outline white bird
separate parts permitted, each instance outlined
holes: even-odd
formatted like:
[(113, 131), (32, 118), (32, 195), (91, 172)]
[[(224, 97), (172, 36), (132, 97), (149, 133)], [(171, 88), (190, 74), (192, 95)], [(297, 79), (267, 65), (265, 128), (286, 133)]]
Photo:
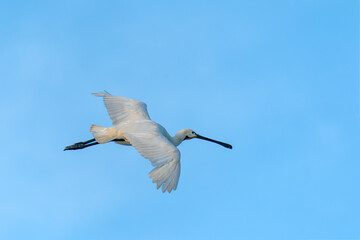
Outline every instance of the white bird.
[(103, 127), (95, 125), (91, 126), (90, 130), (95, 138), (84, 142), (79, 142), (66, 147), (64, 150), (76, 150), (81, 149), (98, 144), (103, 144), (112, 141), (119, 144), (132, 146), (145, 158), (149, 160), (155, 168), (149, 173), (149, 177), (153, 179), (153, 183), (157, 182), (157, 190), (162, 186), (162, 192), (176, 190), (178, 184), (180, 173), (180, 152), (176, 147), (185, 140), (197, 138), (213, 142), (228, 148), (233, 149), (230, 144), (225, 143), (201, 136), (190, 129), (184, 129), (177, 132), (175, 136), (171, 137), (164, 127), (157, 123), (151, 120), (148, 113), (146, 104), (142, 102), (133, 99), (112, 95), (105, 91), (104, 93), (94, 93), (93, 95), (103, 98), (107, 111), (115, 126), (111, 127)]

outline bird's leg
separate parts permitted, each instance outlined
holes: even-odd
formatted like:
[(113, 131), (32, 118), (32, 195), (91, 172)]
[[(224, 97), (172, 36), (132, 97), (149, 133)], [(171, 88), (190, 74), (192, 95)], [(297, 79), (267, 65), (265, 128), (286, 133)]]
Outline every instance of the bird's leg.
[(86, 144), (91, 143), (91, 142), (95, 142), (97, 140), (94, 138), (92, 139), (91, 139), (82, 143)]
[[(65, 147), (64, 151), (69, 150), (77, 150), (89, 147), (95, 145), (99, 144), (100, 143), (96, 142), (96, 139), (90, 139), (90, 140), (83, 142), (79, 142), (69, 146)], [(116, 142), (122, 141), (126, 141), (123, 139), (115, 139), (111, 141), (118, 141)]]
[(91, 146), (99, 144), (100, 143), (96, 142), (96, 139), (90, 139), (90, 140), (83, 142), (79, 142), (72, 145), (68, 146), (64, 149), (64, 151), (69, 150), (76, 150), (85, 148)]

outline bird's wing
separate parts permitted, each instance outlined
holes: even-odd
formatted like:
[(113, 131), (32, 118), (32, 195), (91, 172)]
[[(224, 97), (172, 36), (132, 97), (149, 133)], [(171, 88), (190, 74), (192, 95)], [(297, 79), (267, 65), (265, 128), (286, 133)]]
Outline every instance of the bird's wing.
[(168, 191), (169, 193), (173, 190), (176, 190), (178, 184), (180, 173), (180, 152), (161, 132), (157, 124), (151, 121), (143, 121), (145, 122), (131, 124), (131, 126), (124, 127), (122, 131), (123, 135), (140, 154), (145, 158), (151, 161), (152, 165), (156, 167), (149, 173), (149, 177), (153, 179), (153, 183), (157, 182), (157, 188), (158, 190), (162, 184), (162, 192)]
[(92, 95), (96, 96), (103, 97), (104, 102), (110, 117), (113, 121), (113, 124), (116, 124), (127, 121), (132, 121), (151, 120), (148, 113), (146, 104), (140, 101), (132, 99), (119, 96), (112, 95), (105, 91), (104, 93), (95, 93)]

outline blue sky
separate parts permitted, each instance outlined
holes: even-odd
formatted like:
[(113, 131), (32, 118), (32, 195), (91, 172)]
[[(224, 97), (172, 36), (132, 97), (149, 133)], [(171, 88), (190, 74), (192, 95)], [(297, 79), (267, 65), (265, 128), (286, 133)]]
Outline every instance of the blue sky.
[[(0, 75), (1, 97), (0, 224), (0, 239), (7, 239), (294, 239), (360, 239), (360, 161), (359, 34), (359, 2), (354, 0), (239, 1), (4, 1), (0, 2)], [(132, 148), (109, 144), (77, 151), (62, 151), (65, 146), (92, 137), (89, 132), (91, 124), (110, 126), (111, 122), (101, 100), (90, 95), (101, 90), (146, 102), (152, 119), (161, 124), (172, 134), (183, 128), (191, 128), (200, 134), (233, 144), (233, 151), (199, 139), (180, 144), (182, 169), (177, 191), (165, 195), (157, 190), (147, 175), (152, 168), (148, 160), (144, 159)]]

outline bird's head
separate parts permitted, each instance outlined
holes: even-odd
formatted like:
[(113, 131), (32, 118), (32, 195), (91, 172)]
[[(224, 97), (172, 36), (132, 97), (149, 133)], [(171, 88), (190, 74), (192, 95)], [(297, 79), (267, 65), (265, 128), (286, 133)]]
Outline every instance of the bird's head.
[(198, 137), (197, 136), (197, 135), (193, 130), (189, 129), (184, 129), (182, 130), (184, 135), (184, 140), (188, 140), (194, 138)]
[(205, 137), (202, 136), (194, 132), (193, 130), (189, 129), (184, 129), (180, 131), (183, 134), (184, 138), (183, 140), (189, 140), (194, 138), (198, 138), (204, 140), (216, 143), (223, 146), (224, 147), (232, 149), (232, 146), (229, 144), (215, 140)]

